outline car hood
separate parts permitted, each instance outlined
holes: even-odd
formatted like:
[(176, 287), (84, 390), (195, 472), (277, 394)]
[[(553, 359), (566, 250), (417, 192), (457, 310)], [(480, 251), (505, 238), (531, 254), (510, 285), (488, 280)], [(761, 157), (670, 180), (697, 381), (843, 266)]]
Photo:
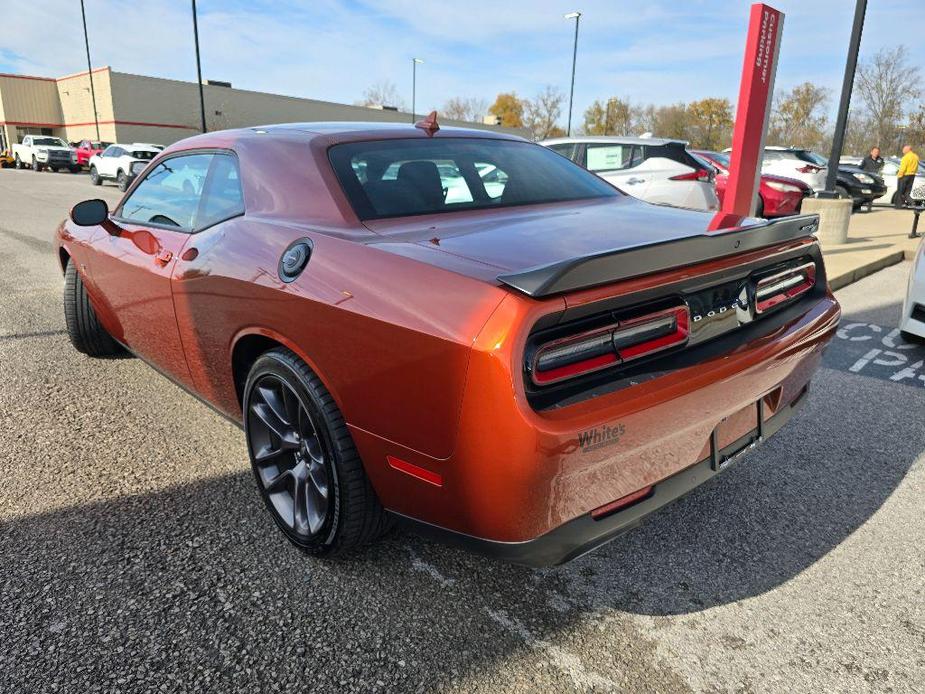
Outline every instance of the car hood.
[(366, 226), (378, 235), (368, 243), (386, 250), (480, 278), (494, 280), (498, 274), (519, 271), (609, 251), (617, 251), (664, 241), (670, 241), (703, 234), (709, 230), (758, 224), (761, 220), (648, 204), (627, 196), (607, 199), (422, 216), (413, 218), (367, 221)]

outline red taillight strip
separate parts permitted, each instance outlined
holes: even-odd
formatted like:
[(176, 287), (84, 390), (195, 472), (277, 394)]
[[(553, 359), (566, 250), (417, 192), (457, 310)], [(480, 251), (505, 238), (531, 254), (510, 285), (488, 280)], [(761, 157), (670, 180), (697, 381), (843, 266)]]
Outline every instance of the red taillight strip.
[(781, 304), (797, 297), (812, 289), (815, 285), (816, 275), (816, 267), (814, 262), (810, 262), (803, 265), (783, 271), (762, 279), (756, 284), (756, 314), (761, 314)]
[[(683, 343), (687, 341), (689, 334), (689, 309), (685, 306), (681, 306), (621, 323), (620, 329), (627, 328), (640, 323), (651, 322), (664, 317), (673, 316), (676, 321), (674, 332), (648, 341), (620, 349), (619, 354), (623, 361), (627, 361), (658, 352)], [(617, 330), (615, 335), (619, 335), (621, 330)]]
[(669, 177), (669, 180), (676, 181), (710, 181), (710, 171), (706, 169), (696, 169), (694, 171)]
[(442, 487), (442, 476), (439, 474), (395, 457), (387, 455), (387, 461), (390, 467), (406, 474), (438, 487)]
[(533, 373), (535, 382), (540, 385), (545, 385), (577, 375), (590, 373), (620, 363), (616, 353), (602, 355), (545, 371), (538, 371), (534, 369)]
[[(547, 385), (576, 376), (589, 374), (616, 365), (683, 344), (689, 339), (689, 308), (684, 305), (644, 315), (609, 326), (577, 335), (555, 340), (539, 348), (533, 359), (530, 371), (535, 385)], [(540, 369), (541, 358), (558, 349), (566, 348), (571, 345), (580, 346), (583, 341), (600, 350), (599, 340), (601, 336), (609, 336), (611, 350), (553, 368)], [(644, 335), (646, 326), (651, 324), (658, 331), (660, 322), (668, 324), (660, 327), (671, 329), (670, 333), (625, 346), (620, 345), (621, 337), (625, 342), (637, 333)]]

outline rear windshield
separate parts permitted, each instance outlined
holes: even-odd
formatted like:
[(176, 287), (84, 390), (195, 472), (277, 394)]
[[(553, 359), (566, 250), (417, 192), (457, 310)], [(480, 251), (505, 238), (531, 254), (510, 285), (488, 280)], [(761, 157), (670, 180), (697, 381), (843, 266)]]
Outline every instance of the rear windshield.
[(137, 150), (139, 151), (132, 151), (131, 156), (136, 159), (149, 160), (153, 159), (158, 153), (153, 151)]
[(619, 192), (601, 179), (544, 147), (524, 142), (471, 138), (441, 138), (432, 140), (404, 139), (349, 143), (333, 146), (329, 152), (332, 165), (356, 214), (363, 220), (467, 210), (618, 196)]

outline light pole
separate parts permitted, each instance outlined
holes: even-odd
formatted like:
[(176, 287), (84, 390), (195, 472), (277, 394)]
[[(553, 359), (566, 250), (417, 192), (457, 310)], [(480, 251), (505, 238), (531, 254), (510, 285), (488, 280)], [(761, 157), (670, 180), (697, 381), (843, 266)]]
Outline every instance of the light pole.
[(412, 58), (412, 63), (413, 67), (412, 72), (412, 105), (411, 122), (415, 123), (416, 89), (416, 68), (417, 64), (423, 64), (424, 60), (417, 58)]
[(867, 0), (856, 0), (855, 10), (852, 31), (850, 39), (839, 107), (834, 133), (831, 154), (829, 159), (825, 190), (818, 193), (819, 198), (833, 198), (838, 196), (835, 190), (837, 180), (838, 164), (843, 147), (850, 103), (867, 4)]
[(88, 75), (90, 83), (90, 88), (93, 112), (96, 134), (96, 138), (98, 142), (101, 140), (97, 110), (95, 98), (95, 92), (92, 73), (86, 19), (85, 13), (84, 0), (81, 0), (81, 11), (82, 17), (88, 68)]
[(580, 18), (582, 13), (579, 11), (574, 11), (563, 16), (567, 19), (575, 19), (575, 29), (573, 51), (570, 95), (567, 131), (569, 137), (571, 133), (571, 127), (573, 103), (577, 50), (578, 34)]
[(200, 102), (201, 122), (201, 129), (204, 134), (207, 130), (204, 103), (204, 96), (201, 72), (201, 68), (198, 33), (198, 26), (196, 4), (196, 0), (192, 0), (192, 7), (196, 60)]

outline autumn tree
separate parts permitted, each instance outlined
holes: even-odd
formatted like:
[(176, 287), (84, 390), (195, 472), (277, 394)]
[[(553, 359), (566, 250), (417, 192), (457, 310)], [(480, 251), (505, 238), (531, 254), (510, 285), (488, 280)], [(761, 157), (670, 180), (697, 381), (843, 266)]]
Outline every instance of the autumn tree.
[(654, 110), (652, 126), (648, 130), (658, 137), (686, 140), (690, 139), (689, 131), (690, 117), (686, 104), (680, 102), (676, 104), (658, 107)]
[(473, 122), (481, 122), (488, 111), (487, 102), (483, 99), (472, 97), (453, 97), (446, 101), (441, 110), (440, 115), (450, 119)]
[(508, 93), (499, 93), (495, 101), (488, 109), (489, 113), (499, 118), (501, 126), (518, 128), (524, 126), (524, 104), (513, 91)]
[(589, 135), (629, 135), (633, 133), (636, 125), (640, 109), (634, 106), (627, 100), (623, 100), (617, 97), (612, 97), (603, 102), (596, 99), (584, 113), (583, 132)]
[(557, 125), (562, 113), (562, 107), (565, 100), (565, 96), (562, 91), (548, 84), (544, 89), (532, 99), (523, 101), (524, 123), (533, 133), (534, 139), (541, 140), (562, 134), (562, 129)]
[(405, 108), (405, 102), (400, 96), (398, 91), (394, 83), (387, 81), (382, 81), (372, 85), (365, 90), (363, 98), (356, 104), (369, 107), (384, 106), (394, 107), (404, 111)]
[(871, 142), (880, 146), (885, 153), (897, 153), (901, 145), (901, 123), (912, 103), (921, 93), (921, 67), (909, 63), (907, 48), (901, 45), (891, 49), (883, 48), (870, 58), (859, 65), (856, 76), (855, 87), (874, 131), (869, 133)]
[(776, 94), (769, 127), (768, 144), (802, 147), (812, 149), (819, 149), (827, 139), (827, 119), (826, 110), (829, 100), (829, 90), (815, 85), (809, 82), (805, 82), (788, 91), (781, 91)]
[(710, 150), (719, 150), (731, 143), (731, 135), (733, 122), (732, 107), (728, 99), (722, 98), (707, 98), (688, 104), (686, 109), (688, 120), (687, 131), (689, 140), (694, 147)]

